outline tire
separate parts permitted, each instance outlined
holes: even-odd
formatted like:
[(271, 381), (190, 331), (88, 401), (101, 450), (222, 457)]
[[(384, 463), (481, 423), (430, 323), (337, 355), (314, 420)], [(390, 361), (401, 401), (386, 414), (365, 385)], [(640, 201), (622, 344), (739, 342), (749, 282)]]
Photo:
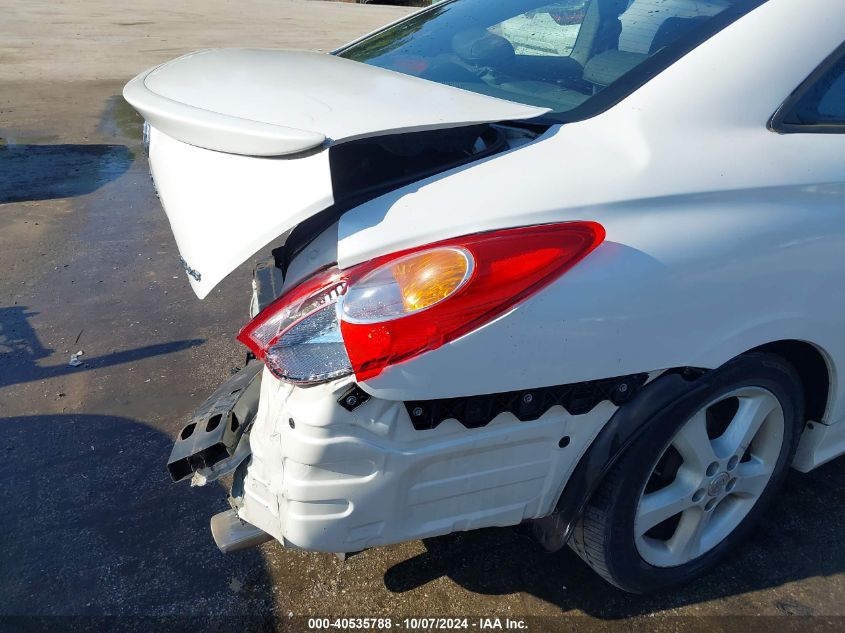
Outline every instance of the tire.
[(801, 381), (792, 365), (775, 355), (750, 352), (701, 377), (694, 389), (668, 406), (647, 423), (645, 430), (616, 463), (591, 498), (569, 542), (570, 547), (605, 580), (630, 593), (651, 593), (689, 583), (712, 570), (751, 533), (760, 516), (766, 511), (781, 486), (796, 450), (805, 415)]

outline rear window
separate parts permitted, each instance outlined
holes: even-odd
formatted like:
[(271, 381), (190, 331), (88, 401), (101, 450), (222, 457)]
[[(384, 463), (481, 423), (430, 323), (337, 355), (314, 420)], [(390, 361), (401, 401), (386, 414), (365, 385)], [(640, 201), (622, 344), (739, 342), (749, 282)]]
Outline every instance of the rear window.
[(511, 0), (505, 3), (488, 0), (453, 0), (442, 3), (337, 52), (342, 57), (480, 93), (551, 109), (565, 120), (590, 117), (621, 99), (695, 46), (766, 0), (558, 0)]

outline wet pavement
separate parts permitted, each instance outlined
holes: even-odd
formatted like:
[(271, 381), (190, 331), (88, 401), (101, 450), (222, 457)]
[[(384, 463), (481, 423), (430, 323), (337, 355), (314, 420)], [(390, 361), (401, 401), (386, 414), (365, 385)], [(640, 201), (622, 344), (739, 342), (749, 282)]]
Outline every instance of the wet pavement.
[[(219, 554), (208, 531), (208, 517), (226, 507), (224, 488), (171, 484), (165, 466), (173, 438), (187, 416), (244, 361), (234, 335), (247, 319), (250, 265), (244, 265), (201, 303), (190, 291), (171, 235), (152, 188), (140, 140), (141, 121), (118, 95), (127, 77), (159, 60), (149, 53), (123, 51), (125, 69), (101, 50), (106, 69), (58, 79), (64, 59), (41, 41), (30, 50), (16, 43), (27, 23), (18, 12), (16, 31), (0, 33), (0, 448), (0, 630), (22, 629), (28, 620), (9, 620), (8, 616), (76, 616), (46, 622), (150, 629), (162, 617), (201, 617), (211, 631), (242, 616), (271, 630), (305, 626), (298, 616), (406, 616), (541, 617), (531, 627), (704, 629), (837, 627), (845, 611), (845, 472), (841, 459), (809, 475), (792, 474), (781, 499), (746, 548), (707, 579), (669, 594), (645, 598), (626, 595), (602, 583), (569, 550), (548, 555), (513, 529), (491, 529), (370, 550), (342, 562), (331, 555), (289, 551), (273, 543), (239, 554)], [(275, 14), (243, 15), (219, 40), (229, 44), (302, 45), (314, 24), (311, 48), (329, 47), (396, 16), (396, 10), (364, 14), (362, 7), (344, 6), (338, 27), (332, 32), (332, 7), (302, 8), (299, 3), (281, 3)], [(163, 48), (168, 58), (204, 43), (179, 40), (178, 25), (169, 24)], [(249, 20), (267, 30), (268, 15), (288, 26), (290, 37), (254, 39)], [(89, 11), (82, 23), (101, 18), (110, 5), (87, 1), (61, 11)], [(141, 15), (110, 16), (116, 33), (144, 20)], [(208, 3), (206, 20), (226, 22), (227, 3)], [(50, 16), (49, 3), (30, 2), (26, 8), (33, 16)], [(198, 18), (184, 13), (176, 21), (189, 33)], [(27, 26), (47, 39), (55, 24)], [(82, 366), (69, 367), (70, 356), (80, 350)], [(286, 4), (296, 8), (294, 19), (284, 11)], [(10, 9), (0, 0), (0, 15)]]

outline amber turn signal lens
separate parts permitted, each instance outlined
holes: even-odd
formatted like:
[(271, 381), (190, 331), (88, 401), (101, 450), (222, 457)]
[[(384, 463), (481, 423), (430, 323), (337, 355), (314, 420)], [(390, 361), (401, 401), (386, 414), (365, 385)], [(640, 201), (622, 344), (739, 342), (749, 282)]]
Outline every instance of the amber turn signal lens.
[(458, 292), (471, 277), (474, 265), (472, 256), (468, 250), (458, 247), (442, 247), (408, 254), (382, 264), (355, 282), (354, 286), (344, 298), (342, 304), (343, 317), (352, 322), (377, 322), (395, 319), (418, 313), (435, 305)]
[(469, 270), (469, 261), (464, 252), (456, 249), (439, 249), (410, 256), (394, 264), (391, 268), (391, 272), (400, 290), (405, 313), (412, 313), (429, 307), (452, 295), (467, 279)]

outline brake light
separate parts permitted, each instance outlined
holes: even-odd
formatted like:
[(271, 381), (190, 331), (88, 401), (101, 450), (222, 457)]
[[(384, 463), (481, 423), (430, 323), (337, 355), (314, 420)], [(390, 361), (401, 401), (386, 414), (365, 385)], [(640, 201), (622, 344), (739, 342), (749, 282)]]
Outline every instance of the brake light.
[(321, 382), (354, 373), (360, 382), (376, 376), (389, 366), (435, 349), (478, 328), (506, 312), (562, 275), (601, 243), (606, 235), (602, 226), (593, 222), (573, 222), (503, 230), (462, 237), (378, 258), (341, 272), (336, 269), (325, 270), (277, 300), (254, 319), (238, 336), (280, 379), (303, 383)]

